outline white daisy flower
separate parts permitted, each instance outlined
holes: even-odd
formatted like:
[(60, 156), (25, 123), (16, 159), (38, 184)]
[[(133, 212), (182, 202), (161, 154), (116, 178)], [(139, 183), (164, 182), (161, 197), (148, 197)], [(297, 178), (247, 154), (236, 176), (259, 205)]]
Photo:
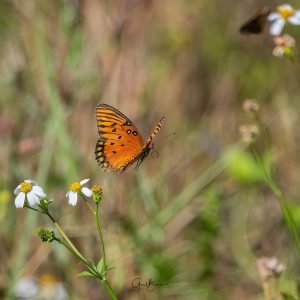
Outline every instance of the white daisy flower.
[(14, 191), (15, 196), (16, 194), (15, 202), (15, 206), (18, 208), (24, 207), (25, 202), (27, 199), (29, 206), (34, 206), (40, 204), (41, 199), (46, 197), (46, 195), (41, 187), (36, 184), (37, 183), (33, 181), (29, 179), (30, 180), (24, 180), (24, 182), (17, 186), (17, 187)]
[(69, 185), (69, 190), (66, 195), (67, 198), (68, 196), (68, 201), (70, 205), (75, 206), (77, 203), (78, 197), (78, 193), (82, 192), (85, 196), (90, 197), (91, 197), (93, 193), (92, 192), (89, 188), (85, 187), (82, 186), (87, 183), (90, 179), (85, 179), (79, 182), (74, 182)]
[(277, 9), (277, 12), (273, 12), (268, 15), (268, 20), (272, 23), (270, 27), (270, 34), (275, 36), (280, 35), (284, 26), (286, 22), (288, 22), (294, 25), (300, 25), (300, 10), (296, 10), (289, 4), (282, 4), (284, 5), (277, 6), (276, 11)]

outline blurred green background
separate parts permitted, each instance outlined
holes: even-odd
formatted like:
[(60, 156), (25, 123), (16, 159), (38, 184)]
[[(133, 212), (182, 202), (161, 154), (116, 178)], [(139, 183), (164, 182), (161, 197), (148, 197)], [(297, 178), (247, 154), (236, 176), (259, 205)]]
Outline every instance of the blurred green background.
[[(52, 283), (62, 283), (70, 299), (109, 299), (106, 290), (93, 279), (76, 277), (83, 267), (61, 247), (42, 243), (34, 232), (37, 226), (51, 226), (47, 219), (28, 210), (15, 208), (13, 190), (24, 179), (36, 180), (54, 201), (53, 213), (79, 249), (88, 257), (98, 260), (100, 251), (96, 227), (85, 204), (81, 201), (75, 208), (69, 206), (65, 195), (70, 182), (87, 178), (103, 187), (104, 199), (101, 205), (101, 217), (108, 260), (114, 268), (110, 272), (111, 283), (122, 299), (264, 299), (254, 260), (261, 256), (277, 256), (287, 268), (280, 282), (280, 288), (293, 293), (299, 269), (299, 260), (296, 256), (276, 198), (261, 180), (261, 175), (248, 151), (239, 154), (239, 125), (250, 122), (241, 107), (246, 98), (256, 98), (261, 108), (261, 115), (270, 132), (273, 154), (283, 188), (292, 199), (294, 217), (300, 227), (300, 211), (298, 205), (300, 178), (299, 71), (289, 61), (272, 56), (273, 42), (267, 31), (259, 36), (240, 36), (238, 27), (261, 6), (261, 1), (183, 0), (38, 0), (34, 1), (0, 0), (0, 228), (0, 299), (15, 299), (15, 285), (25, 278), (34, 278), (40, 289)], [(132, 167), (120, 175), (101, 172), (94, 158), (94, 145), (98, 138), (94, 110), (97, 103), (107, 103), (119, 109), (133, 121), (146, 139), (150, 128), (164, 115), (166, 120), (155, 147), (160, 154), (147, 157), (137, 172)], [(152, 292), (132, 290), (131, 281), (137, 277), (170, 284)], [(300, 27), (285, 27), (297, 40), (300, 36)], [(52, 299), (49, 293), (37, 299)], [(281, 3), (276, 1), (265, 1), (273, 6)], [(173, 131), (177, 134), (163, 139)]]

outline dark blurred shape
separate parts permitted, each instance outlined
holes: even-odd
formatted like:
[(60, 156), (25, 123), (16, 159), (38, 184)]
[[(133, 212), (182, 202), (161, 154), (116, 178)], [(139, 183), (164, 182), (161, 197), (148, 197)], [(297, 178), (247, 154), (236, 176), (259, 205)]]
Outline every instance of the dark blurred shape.
[(267, 20), (267, 18), (271, 11), (270, 7), (266, 6), (264, 6), (257, 11), (254, 16), (253, 16), (243, 24), (240, 28), (240, 33), (245, 35), (252, 34), (258, 34), (262, 33), (265, 28)]

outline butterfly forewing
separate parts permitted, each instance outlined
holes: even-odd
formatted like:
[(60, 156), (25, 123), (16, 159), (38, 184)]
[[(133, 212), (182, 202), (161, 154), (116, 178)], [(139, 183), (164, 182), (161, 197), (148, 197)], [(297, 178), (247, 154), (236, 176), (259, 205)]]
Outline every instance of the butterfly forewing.
[(106, 104), (99, 104), (96, 108), (96, 112), (98, 131), (100, 137), (96, 144), (95, 153), (99, 166), (105, 171), (115, 171), (119, 173), (123, 171), (128, 166), (134, 162), (138, 157), (144, 145), (144, 142), (139, 132), (132, 122), (123, 114), (116, 109)]

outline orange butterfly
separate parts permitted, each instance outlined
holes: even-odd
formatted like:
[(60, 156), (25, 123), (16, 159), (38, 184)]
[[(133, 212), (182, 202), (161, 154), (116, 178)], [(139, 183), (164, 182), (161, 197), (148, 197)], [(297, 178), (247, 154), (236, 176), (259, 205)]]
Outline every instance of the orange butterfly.
[(98, 132), (100, 137), (96, 144), (95, 151), (95, 156), (99, 166), (105, 171), (113, 171), (119, 174), (126, 170), (126, 168), (132, 165), (137, 160), (137, 168), (147, 156), (153, 147), (153, 139), (160, 129), (165, 119), (164, 117), (159, 121), (145, 143), (143, 139), (135, 126), (126, 116), (116, 109), (106, 104), (98, 104), (96, 108), (96, 113)]

